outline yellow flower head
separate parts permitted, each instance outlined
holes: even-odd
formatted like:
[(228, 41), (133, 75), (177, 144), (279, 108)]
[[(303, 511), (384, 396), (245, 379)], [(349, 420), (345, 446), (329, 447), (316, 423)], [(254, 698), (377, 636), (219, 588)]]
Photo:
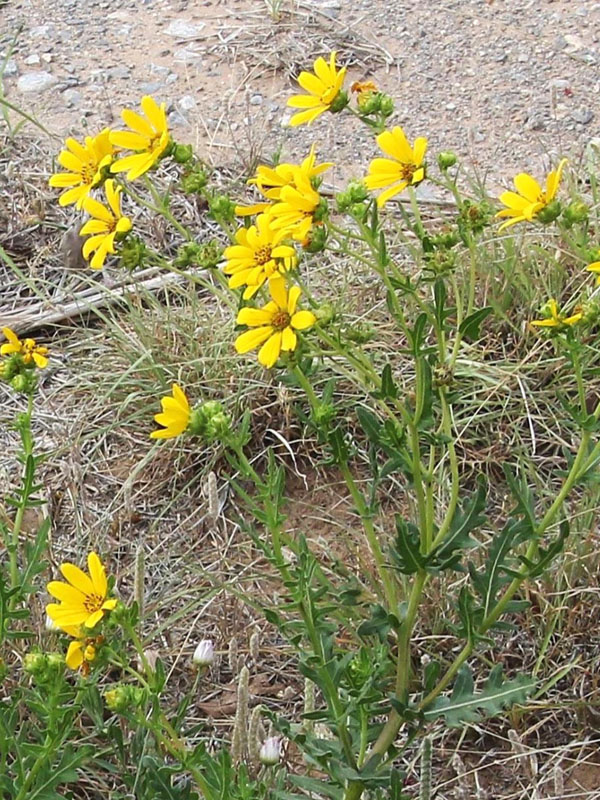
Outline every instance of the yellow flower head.
[(60, 568), (61, 572), (67, 583), (52, 580), (47, 586), (48, 592), (55, 598), (59, 600), (60, 604), (51, 603), (46, 606), (46, 611), (51, 620), (60, 628), (69, 632), (75, 626), (83, 626), (88, 629), (95, 627), (102, 619), (106, 611), (113, 610), (117, 604), (117, 599), (107, 599), (108, 585), (104, 567), (96, 553), (91, 552), (87, 559), (89, 575), (72, 563), (63, 563)]
[(84, 199), (89, 193), (102, 179), (102, 169), (111, 163), (115, 150), (110, 141), (110, 133), (108, 129), (104, 129), (95, 138), (86, 137), (84, 146), (72, 138), (68, 138), (65, 143), (67, 148), (58, 155), (58, 163), (68, 171), (52, 175), (49, 180), (49, 186), (67, 189), (59, 198), (59, 205), (64, 206), (74, 203), (80, 208)]
[(513, 179), (517, 192), (508, 191), (501, 194), (499, 199), (507, 208), (503, 209), (497, 213), (496, 217), (501, 218), (508, 217), (507, 221), (500, 226), (499, 231), (522, 221), (531, 221), (545, 208), (553, 201), (559, 188), (562, 172), (568, 159), (562, 159), (556, 169), (547, 175), (545, 191), (533, 177), (526, 173), (520, 173)]
[(131, 131), (115, 131), (110, 134), (110, 140), (114, 145), (137, 152), (116, 161), (110, 169), (114, 173), (126, 171), (128, 180), (134, 180), (149, 170), (160, 158), (168, 147), (170, 140), (164, 103), (159, 106), (151, 96), (144, 96), (141, 101), (141, 106), (145, 117), (129, 109), (122, 110), (121, 117)]
[(21, 355), (25, 364), (29, 364), (32, 362), (39, 368), (43, 368), (47, 366), (49, 349), (45, 346), (37, 345), (35, 340), (30, 338), (20, 340), (16, 334), (8, 327), (3, 327), (2, 332), (8, 342), (0, 346), (0, 355), (6, 355), (17, 354)]
[(306, 240), (314, 222), (314, 215), (320, 205), (321, 199), (319, 193), (315, 190), (306, 174), (298, 169), (294, 169), (293, 184), (285, 186), (281, 189), (280, 200), (270, 207), (268, 216), (272, 217), (271, 227), (275, 230), (285, 229), (292, 238), (302, 242)]
[(172, 386), (172, 396), (168, 396), (161, 398), (162, 413), (159, 413), (154, 416), (155, 422), (164, 427), (150, 433), (150, 437), (158, 439), (174, 438), (181, 434), (188, 428), (191, 415), (191, 411), (187, 397), (184, 392), (175, 382)]
[(369, 164), (369, 173), (363, 181), (369, 190), (385, 188), (377, 198), (377, 203), (380, 208), (394, 196), (403, 191), (407, 186), (419, 184), (425, 177), (424, 157), (427, 149), (427, 139), (423, 137), (416, 138), (413, 148), (409, 143), (403, 129), (397, 126), (390, 131), (385, 131), (376, 137), (380, 149), (391, 158), (376, 158)]
[[(589, 264), (586, 268), (586, 270), (595, 273), (600, 273), (600, 261), (596, 261)], [(598, 274), (597, 281), (598, 284), (600, 284), (600, 274)]]
[(108, 254), (115, 254), (115, 238), (119, 235), (124, 235), (132, 229), (132, 223), (129, 217), (123, 216), (121, 212), (121, 187), (117, 185), (113, 179), (108, 179), (105, 184), (105, 189), (108, 207), (90, 197), (84, 198), (83, 203), (83, 209), (94, 218), (84, 224), (80, 231), (81, 236), (90, 236), (83, 244), (83, 255), (87, 260), (94, 253), (89, 265), (94, 269), (101, 269)]
[(534, 326), (543, 327), (569, 327), (575, 324), (581, 320), (583, 316), (583, 312), (578, 312), (570, 316), (560, 313), (555, 299), (550, 299), (542, 311), (546, 315), (544, 319), (532, 320), (530, 324)]
[(250, 299), (265, 282), (269, 278), (275, 273), (288, 271), (296, 265), (297, 261), (295, 249), (289, 245), (281, 244), (288, 232), (284, 229), (276, 230), (272, 228), (272, 217), (264, 213), (257, 216), (256, 225), (240, 228), (235, 235), (236, 244), (225, 249), (224, 256), (227, 261), (223, 271), (230, 276), (229, 287), (234, 288), (247, 285), (243, 295), (244, 299)]
[(293, 115), (290, 121), (290, 126), (296, 126), (306, 123), (311, 123), (320, 115), (331, 108), (341, 92), (346, 72), (345, 67), (338, 71), (336, 67), (336, 53), (332, 52), (328, 63), (320, 56), (314, 63), (314, 73), (302, 71), (298, 78), (298, 84), (309, 94), (295, 95), (288, 99), (287, 105), (294, 108), (305, 109)]
[(69, 644), (65, 658), (65, 662), (68, 667), (73, 670), (80, 670), (86, 674), (89, 669), (89, 663), (96, 659), (97, 651), (96, 644), (103, 639), (100, 637), (90, 638), (80, 626), (65, 626), (61, 629), (66, 633), (75, 639)]
[(258, 167), (256, 175), (248, 180), (248, 184), (256, 185), (261, 194), (271, 202), (256, 204), (249, 206), (236, 206), (235, 213), (241, 216), (246, 216), (267, 211), (273, 202), (280, 200), (282, 188), (286, 186), (294, 186), (294, 174), (299, 170), (301, 174), (310, 180), (318, 176), (334, 165), (330, 162), (325, 162), (321, 164), (317, 164), (314, 144), (309, 154), (300, 165), (288, 163), (281, 163), (273, 168), (262, 165)]
[(236, 338), (235, 347), (237, 352), (241, 354), (260, 347), (257, 360), (268, 369), (276, 363), (281, 351), (293, 351), (297, 345), (297, 336), (295, 331), (308, 329), (316, 322), (316, 318), (312, 312), (305, 310), (299, 311), (295, 310), (302, 291), (296, 285), (287, 290), (284, 278), (280, 275), (275, 275), (269, 279), (269, 290), (272, 300), (261, 309), (249, 308), (240, 309), (236, 323), (252, 328)]

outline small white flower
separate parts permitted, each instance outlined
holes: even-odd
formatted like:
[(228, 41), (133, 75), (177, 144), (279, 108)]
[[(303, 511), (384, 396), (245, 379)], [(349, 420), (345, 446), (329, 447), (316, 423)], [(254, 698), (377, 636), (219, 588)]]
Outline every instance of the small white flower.
[(261, 763), (266, 766), (273, 766), (279, 763), (281, 758), (281, 738), (276, 736), (267, 738), (260, 748), (260, 753), (259, 758)]
[(210, 667), (214, 662), (215, 656), (213, 640), (201, 640), (195, 649), (192, 660), (194, 664), (199, 667)]

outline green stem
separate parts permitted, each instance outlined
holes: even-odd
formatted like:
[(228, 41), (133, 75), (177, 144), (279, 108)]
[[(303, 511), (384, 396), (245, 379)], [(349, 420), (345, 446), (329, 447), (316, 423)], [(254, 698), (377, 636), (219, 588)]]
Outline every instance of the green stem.
[[(19, 583), (18, 558), (19, 548), (19, 538), (32, 487), (32, 482), (28, 477), (28, 463), (33, 453), (33, 443), (31, 433), (31, 423), (33, 408), (33, 393), (29, 393), (27, 409), (21, 420), (21, 436), (23, 447), (23, 457), (24, 469), (22, 483), (22, 490), (11, 533), (11, 543), (9, 556), (11, 588), (16, 588)], [(17, 595), (13, 595), (10, 600), (11, 608)]]
[(179, 231), (187, 241), (192, 241), (193, 237), (189, 230), (179, 222), (171, 212), (165, 199), (160, 194), (148, 175), (145, 176), (145, 183), (157, 205), (157, 211)]

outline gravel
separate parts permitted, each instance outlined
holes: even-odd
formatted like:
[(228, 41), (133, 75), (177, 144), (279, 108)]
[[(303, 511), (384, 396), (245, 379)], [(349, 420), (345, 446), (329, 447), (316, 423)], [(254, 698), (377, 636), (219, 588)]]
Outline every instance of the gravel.
[[(284, 4), (278, 23), (270, 18), (264, 0), (143, 0), (103, 0), (99, 14), (96, 0), (12, 0), (1, 10), (0, 59), (11, 54), (3, 75), (7, 98), (40, 118), (50, 130), (80, 136), (108, 125), (118, 125), (120, 108), (137, 105), (141, 94), (148, 91), (167, 104), (176, 139), (199, 143), (200, 154), (221, 163), (237, 157), (237, 138), (262, 140), (264, 158), (280, 149), (285, 158), (300, 158), (315, 140), (324, 156), (332, 149), (343, 174), (363, 174), (367, 161), (378, 152), (370, 132), (350, 118), (324, 115), (308, 128), (290, 129), (286, 98), (296, 89), (292, 76), (330, 48), (337, 48), (340, 62), (349, 65), (349, 82), (370, 77), (396, 99), (395, 123), (404, 126), (410, 139), (422, 135), (429, 137), (431, 158), (441, 149), (452, 149), (499, 185), (523, 169), (539, 175), (562, 154), (577, 160), (596, 130), (600, 112), (600, 3), (583, 0), (442, 0), (438, 2), (371, 0), (311, 0)], [(90, 108), (86, 132), (81, 129), (81, 107)]]

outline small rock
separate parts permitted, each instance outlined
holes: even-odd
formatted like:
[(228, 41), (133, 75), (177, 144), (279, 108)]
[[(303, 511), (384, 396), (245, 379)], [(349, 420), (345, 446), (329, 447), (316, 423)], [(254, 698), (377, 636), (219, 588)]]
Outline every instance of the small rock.
[(542, 131), (546, 129), (546, 122), (542, 114), (535, 114), (535, 113), (528, 116), (525, 127), (529, 130), (538, 131)]
[(197, 108), (197, 104), (196, 100), (193, 96), (188, 94), (183, 96), (179, 101), (178, 106), (184, 113), (192, 111)]
[(165, 84), (170, 85), (176, 82), (179, 78), (179, 76), (175, 73), (171, 72), (167, 77), (165, 81)]
[(48, 23), (46, 24), (35, 27), (30, 30), (30, 35), (36, 38), (40, 38), (44, 37), (48, 41), (52, 39), (54, 35), (54, 28), (55, 27)]
[(450, 102), (445, 105), (445, 109), (449, 111), (454, 111), (456, 110), (456, 106), (454, 103)]
[(169, 125), (176, 126), (188, 125), (188, 121), (176, 110), (169, 113), (168, 117), (168, 121)]
[(28, 66), (36, 66), (40, 64), (40, 57), (36, 54), (32, 54), (30, 55), (24, 59), (24, 63)]
[(164, 79), (169, 75), (170, 71), (169, 67), (161, 66), (162, 65), (150, 64), (150, 74), (158, 76), (163, 79)]
[(30, 73), (23, 75), (18, 79), (17, 88), (21, 93), (35, 93), (45, 91), (55, 86), (58, 82), (58, 78), (46, 71), (39, 71)]
[(249, 101), (250, 105), (255, 106), (261, 105), (263, 102), (263, 96), (260, 94), (255, 94), (251, 96)]
[(47, 64), (51, 63), (53, 60), (53, 54), (49, 52), (47, 52), (42, 54), (41, 59)]
[(65, 64), (64, 67), (64, 69), (67, 73), (72, 74), (75, 72), (75, 66), (71, 64)]
[(576, 109), (571, 112), (571, 116), (574, 121), (582, 125), (586, 125), (590, 123), (594, 118), (594, 112), (590, 109)]
[(82, 104), (83, 98), (80, 92), (75, 89), (70, 88), (66, 90), (62, 93), (65, 103), (68, 108), (78, 108)]
[(165, 31), (166, 35), (174, 37), (178, 39), (186, 40), (198, 38), (205, 25), (204, 23), (194, 23), (185, 19), (172, 20)]
[(163, 89), (163, 83), (158, 81), (148, 82), (141, 83), (139, 87), (142, 94), (147, 94), (152, 95), (159, 92)]
[(18, 68), (16, 63), (14, 59), (9, 59), (6, 63), (4, 68), (3, 77), (13, 77), (17, 76), (18, 72)]
[(126, 80), (130, 79), (131, 75), (131, 71), (128, 67), (124, 66), (118, 66), (109, 69), (106, 71), (106, 75), (109, 79), (113, 80), (117, 79), (122, 80)]
[(173, 57), (176, 62), (190, 63), (195, 62), (200, 62), (202, 58), (202, 54), (188, 47), (176, 50)]
[(508, 55), (506, 51), (498, 51), (500, 52), (492, 53), (491, 57), (492, 61), (500, 63), (503, 63), (507, 61)]

